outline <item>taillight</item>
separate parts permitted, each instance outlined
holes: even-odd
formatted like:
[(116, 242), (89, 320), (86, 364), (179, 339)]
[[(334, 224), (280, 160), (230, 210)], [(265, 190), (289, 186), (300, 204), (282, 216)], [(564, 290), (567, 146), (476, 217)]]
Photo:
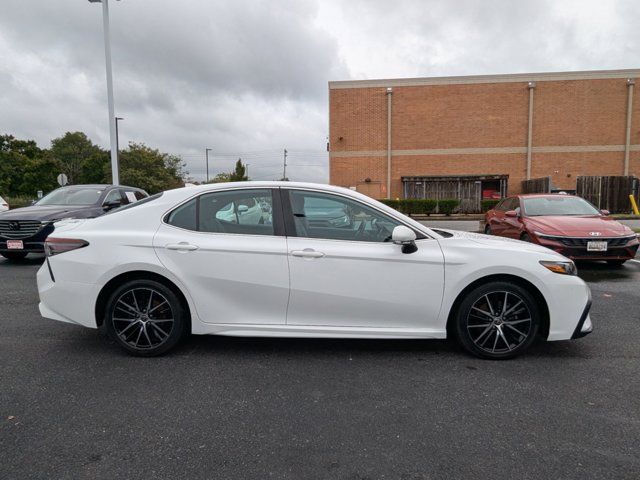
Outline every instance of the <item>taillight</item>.
[(62, 238), (48, 237), (45, 242), (45, 252), (47, 256), (52, 256), (63, 253), (79, 249), (88, 246), (89, 242), (80, 239)]

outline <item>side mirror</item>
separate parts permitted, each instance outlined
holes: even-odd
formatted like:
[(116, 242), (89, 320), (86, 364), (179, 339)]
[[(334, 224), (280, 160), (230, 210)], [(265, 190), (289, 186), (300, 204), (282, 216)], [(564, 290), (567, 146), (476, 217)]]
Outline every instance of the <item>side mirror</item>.
[(411, 229), (403, 225), (399, 225), (394, 228), (392, 232), (392, 239), (393, 243), (402, 246), (402, 252), (408, 254), (413, 253), (417, 251), (417, 247), (415, 243), (416, 237), (415, 232)]
[(104, 203), (103, 208), (106, 212), (107, 211), (117, 208), (121, 206), (121, 202), (119, 201), (110, 201), (112, 202), (108, 202)]
[(603, 210), (600, 210), (600, 213), (605, 216), (606, 216), (610, 215), (610, 211), (605, 209), (601, 209)]
[(505, 214), (508, 217), (518, 217), (518, 212), (514, 210), (508, 210), (510, 211), (506, 211)]
[(250, 208), (246, 205), (239, 205), (237, 209), (238, 213), (246, 213), (249, 209)]

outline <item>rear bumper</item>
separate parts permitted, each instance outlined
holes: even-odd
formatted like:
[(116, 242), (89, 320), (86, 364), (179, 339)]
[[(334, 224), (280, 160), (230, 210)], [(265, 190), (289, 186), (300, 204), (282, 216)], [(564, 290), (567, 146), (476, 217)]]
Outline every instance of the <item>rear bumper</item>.
[[(53, 280), (46, 261), (37, 272), (37, 283), (40, 300), (39, 307), (40, 312), (43, 317), (63, 322), (72, 323), (91, 328), (97, 328), (94, 307), (94, 303), (96, 286), (92, 284), (57, 280)], [(73, 299), (72, 303), (68, 299)]]

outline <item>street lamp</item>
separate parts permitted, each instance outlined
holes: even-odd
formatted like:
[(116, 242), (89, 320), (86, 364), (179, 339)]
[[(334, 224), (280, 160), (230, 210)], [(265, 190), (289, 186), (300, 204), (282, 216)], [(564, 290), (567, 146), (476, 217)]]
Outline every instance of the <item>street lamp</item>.
[(103, 25), (106, 69), (107, 88), (109, 119), (110, 142), (111, 152), (112, 178), (114, 186), (119, 184), (119, 176), (117, 156), (118, 152), (116, 128), (117, 129), (114, 111), (113, 84), (112, 77), (111, 54), (109, 19), (108, 0), (89, 0), (90, 3), (102, 3), (103, 15)]
[(208, 184), (209, 180), (209, 151), (213, 151), (212, 150), (211, 148), (207, 148), (205, 149), (206, 165), (206, 181)]

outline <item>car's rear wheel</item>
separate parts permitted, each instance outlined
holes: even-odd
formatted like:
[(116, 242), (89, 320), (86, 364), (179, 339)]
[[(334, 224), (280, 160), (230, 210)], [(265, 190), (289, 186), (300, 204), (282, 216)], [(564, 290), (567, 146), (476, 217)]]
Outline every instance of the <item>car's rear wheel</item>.
[(627, 260), (615, 259), (613, 260), (607, 260), (607, 262), (609, 265), (616, 266), (620, 266), (624, 264)]
[(541, 324), (540, 309), (534, 297), (525, 289), (515, 284), (502, 281), (494, 281), (478, 287), (467, 294), (458, 307), (455, 318), (457, 338), (467, 351), (479, 357), (491, 359), (505, 359), (515, 357), (528, 349), (535, 339)]
[(5, 258), (11, 261), (16, 261), (23, 260), (28, 254), (28, 252), (0, 252), (0, 256), (1, 255)]
[(184, 335), (188, 322), (188, 316), (179, 298), (170, 288), (154, 280), (139, 279), (130, 281), (116, 289), (111, 295), (108, 301), (104, 321), (109, 335), (121, 346), (130, 353), (140, 356), (154, 356), (162, 354), (174, 347)]

